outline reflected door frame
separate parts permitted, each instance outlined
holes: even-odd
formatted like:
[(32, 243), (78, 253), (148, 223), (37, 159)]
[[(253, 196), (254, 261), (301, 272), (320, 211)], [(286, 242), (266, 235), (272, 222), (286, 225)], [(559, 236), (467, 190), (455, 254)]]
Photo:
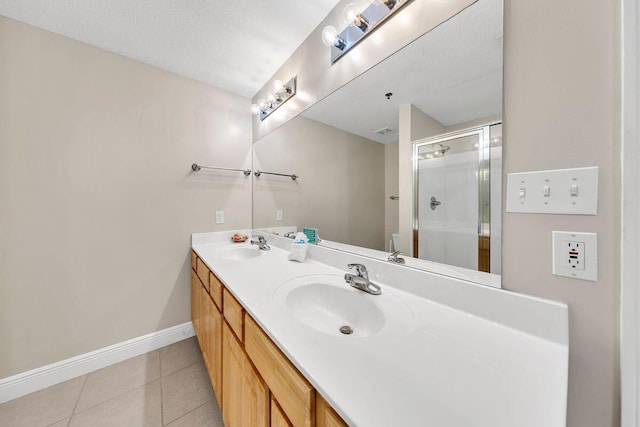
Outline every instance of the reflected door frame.
[(478, 271), (490, 272), (490, 252), (491, 220), (490, 203), (484, 203), (481, 194), (486, 194), (490, 200), (490, 152), (491, 148), (490, 133), (491, 126), (501, 124), (501, 120), (485, 124), (418, 140), (412, 142), (412, 163), (413, 173), (412, 183), (413, 191), (412, 204), (413, 256), (419, 259), (419, 159), (419, 151), (421, 147), (445, 143), (462, 138), (477, 135), (479, 139), (478, 156), (478, 217), (477, 231), (478, 241)]

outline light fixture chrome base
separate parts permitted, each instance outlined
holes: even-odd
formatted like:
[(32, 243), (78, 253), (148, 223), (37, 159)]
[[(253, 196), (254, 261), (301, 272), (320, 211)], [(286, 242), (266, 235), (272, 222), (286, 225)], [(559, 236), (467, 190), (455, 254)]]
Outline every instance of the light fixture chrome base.
[(331, 63), (333, 64), (337, 61), (352, 48), (374, 31), (380, 25), (395, 13), (413, 0), (396, 1), (390, 0), (374, 0), (370, 5), (359, 14), (361, 18), (359, 26), (354, 23), (348, 25), (335, 39), (341, 41), (335, 45), (331, 46)]
[(297, 79), (297, 75), (285, 83), (284, 86), (286, 89), (285, 91), (276, 95), (276, 100), (267, 107), (266, 109), (259, 112), (259, 116), (261, 121), (265, 120), (268, 116), (276, 110), (288, 100), (293, 97), (296, 93)]

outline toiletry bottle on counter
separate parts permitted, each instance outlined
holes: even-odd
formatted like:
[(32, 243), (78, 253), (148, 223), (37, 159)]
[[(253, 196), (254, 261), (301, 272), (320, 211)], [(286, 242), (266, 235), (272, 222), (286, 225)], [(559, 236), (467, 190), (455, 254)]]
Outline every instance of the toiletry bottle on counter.
[(297, 232), (294, 238), (294, 241), (291, 246), (290, 254), (288, 256), (288, 260), (300, 262), (303, 262), (306, 258), (308, 247), (308, 239), (306, 235), (301, 232)]

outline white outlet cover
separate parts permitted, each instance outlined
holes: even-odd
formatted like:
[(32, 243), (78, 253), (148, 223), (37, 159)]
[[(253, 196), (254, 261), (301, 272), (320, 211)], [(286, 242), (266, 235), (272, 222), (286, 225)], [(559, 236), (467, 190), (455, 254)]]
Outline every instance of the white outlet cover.
[(281, 210), (277, 210), (276, 213), (276, 221), (282, 221), (283, 219), (283, 211)]
[(220, 224), (224, 223), (224, 211), (216, 211), (215, 215), (216, 223), (216, 224)]
[[(560, 231), (552, 231), (552, 257), (553, 263), (551, 272), (555, 275), (590, 281), (597, 281), (597, 233), (572, 232)], [(574, 243), (578, 242), (578, 245), (572, 245), (573, 248), (584, 248), (579, 258), (583, 261), (584, 269), (579, 269), (572, 266), (567, 260), (568, 254), (567, 246), (569, 242)]]

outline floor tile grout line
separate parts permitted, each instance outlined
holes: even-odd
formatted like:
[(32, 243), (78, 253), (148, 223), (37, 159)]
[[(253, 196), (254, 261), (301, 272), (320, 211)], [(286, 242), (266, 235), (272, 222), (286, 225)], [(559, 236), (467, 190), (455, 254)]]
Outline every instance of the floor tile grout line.
[(179, 417), (171, 421), (170, 423), (166, 424), (163, 423), (163, 427), (165, 427), (169, 426), (173, 423), (181, 419), (189, 414), (206, 405), (211, 402), (214, 398), (209, 400), (208, 400), (202, 404), (197, 407), (190, 410)]
[[(132, 392), (145, 387), (157, 381), (158, 381), (162, 380), (159, 378), (156, 379), (151, 381), (137, 387), (128, 390), (113, 397), (109, 399), (87, 408), (73, 415), (77, 415), (82, 414), (99, 406), (105, 404), (122, 396), (125, 394)], [(161, 388), (161, 384), (160, 382), (160, 386)]]
[[(83, 413), (90, 409), (94, 408), (104, 403), (108, 402), (121, 396), (131, 391), (136, 390), (161, 379), (161, 374), (162, 373), (158, 372), (159, 376), (157, 378), (150, 380), (145, 379), (145, 383), (140, 385), (121, 392), (114, 396), (108, 399), (95, 404), (80, 411), (77, 413)], [(75, 415), (76, 413), (78, 403), (89, 377), (93, 373), (109, 367), (104, 368), (88, 373), (82, 388), (81, 394), (78, 398), (74, 407), (72, 415)], [(158, 360), (160, 357), (158, 349), (135, 357), (146, 356), (158, 351)], [(119, 363), (127, 362), (125, 361)]]
[(77, 398), (73, 407), (71, 413), (69, 417), (69, 421), (67, 424), (67, 426), (70, 422), (70, 420), (74, 415), (81, 397), (85, 389), (90, 373), (86, 374), (81, 388)]
[[(204, 361), (199, 359), (195, 362), (189, 365), (183, 367), (177, 370), (172, 372), (165, 375), (162, 375), (161, 378), (164, 377), (166, 377), (174, 374), (191, 367), (201, 362), (204, 364)], [(206, 369), (206, 366), (205, 367)]]

